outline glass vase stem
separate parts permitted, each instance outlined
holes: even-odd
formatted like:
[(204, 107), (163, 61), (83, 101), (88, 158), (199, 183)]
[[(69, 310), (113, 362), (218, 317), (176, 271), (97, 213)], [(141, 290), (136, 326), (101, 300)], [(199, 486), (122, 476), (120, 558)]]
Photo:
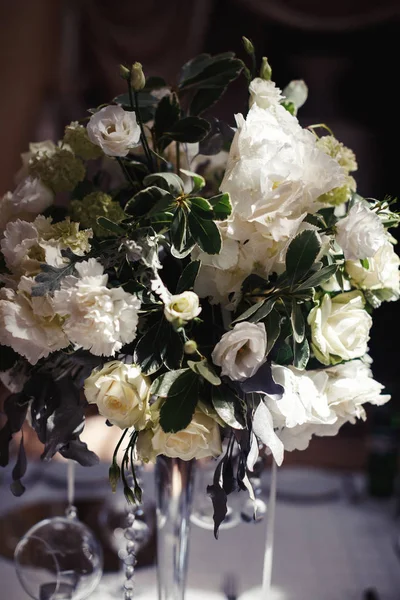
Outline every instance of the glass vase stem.
[(193, 495), (194, 471), (194, 461), (186, 461), (176, 458), (167, 458), (162, 456), (157, 458), (156, 469), (157, 530), (158, 600), (184, 600), (188, 562), (190, 523), (190, 517)]

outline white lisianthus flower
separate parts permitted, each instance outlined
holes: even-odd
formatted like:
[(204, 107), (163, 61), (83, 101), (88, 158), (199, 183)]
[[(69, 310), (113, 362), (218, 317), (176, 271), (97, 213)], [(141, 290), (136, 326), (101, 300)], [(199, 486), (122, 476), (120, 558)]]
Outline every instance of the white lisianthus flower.
[(381, 246), (385, 244), (387, 240), (385, 229), (378, 215), (374, 212), (370, 210), (366, 203), (358, 201), (354, 203), (346, 217), (340, 219), (336, 225), (336, 239), (339, 245), (342, 249), (346, 260), (366, 259), (374, 256)]
[(114, 156), (123, 157), (127, 155), (131, 149), (138, 145), (140, 138), (140, 128), (137, 122), (135, 113), (130, 111), (126, 111), (120, 106), (108, 106), (101, 109), (90, 117), (87, 127), (88, 135), (91, 142), (99, 146), (107, 156)]
[(124, 291), (122, 287), (107, 288), (108, 277), (104, 272), (103, 266), (93, 258), (75, 265), (79, 277), (68, 276), (63, 279), (60, 290), (54, 292), (54, 307), (56, 312), (65, 318), (63, 328), (70, 341), (78, 348), (86, 349), (96, 355), (113, 356), (123, 345), (131, 342), (135, 339), (140, 302), (137, 297)]
[(390, 395), (381, 394), (384, 387), (380, 383), (373, 379), (371, 370), (367, 364), (362, 360), (354, 360), (326, 369), (325, 372), (328, 376), (328, 380), (326, 391), (328, 402), (330, 409), (334, 411), (341, 423), (349, 421), (354, 423), (356, 419), (367, 419), (363, 405), (369, 403), (376, 405), (382, 405), (390, 400)]
[(161, 455), (173, 458), (179, 458), (186, 461), (194, 459), (199, 459), (209, 457), (218, 457), (222, 452), (222, 448), (219, 425), (212, 417), (206, 414), (199, 409), (196, 409), (191, 422), (186, 428), (175, 433), (165, 433), (158, 422), (152, 430), (148, 429), (140, 433), (138, 438), (137, 449), (139, 455), (145, 462), (154, 461), (156, 456)]
[(249, 88), (250, 98), (249, 102), (251, 107), (255, 102), (261, 109), (266, 109), (273, 105), (277, 105), (284, 97), (273, 81), (268, 81), (258, 77), (251, 81)]
[(18, 354), (23, 356), (34, 366), (41, 358), (45, 358), (52, 352), (59, 350), (68, 346), (70, 342), (62, 330), (60, 318), (56, 315), (49, 297), (31, 297), (30, 293), (34, 283), (33, 279), (22, 277), (17, 291), (4, 287), (0, 291), (0, 344), (13, 348)]
[(344, 171), (337, 162), (317, 147), (315, 138), (311, 132), (302, 129), (297, 119), (284, 108), (278, 104), (265, 109), (253, 104), (245, 120), (241, 115), (237, 116), (238, 129), (232, 143), (225, 176), (221, 186), (221, 191), (230, 193), (231, 200), (235, 213), (245, 221), (254, 222), (257, 228), (264, 236), (272, 238), (275, 242), (290, 239), (307, 213), (318, 210), (318, 197), (336, 187), (340, 186), (344, 179)]
[(112, 361), (97, 369), (85, 380), (84, 387), (85, 396), (89, 404), (96, 404), (100, 414), (106, 418), (109, 422), (123, 429), (133, 427), (137, 430), (143, 430), (150, 418), (149, 399), (150, 379), (142, 374), (139, 366), (132, 364), (125, 364), (119, 361)]
[(175, 322), (186, 323), (199, 315), (201, 311), (201, 306), (199, 306), (199, 298), (196, 293), (189, 291), (184, 292), (170, 297), (164, 308), (164, 314), (167, 320), (171, 322)]
[(212, 353), (212, 359), (215, 364), (221, 367), (221, 373), (233, 380), (242, 381), (251, 377), (265, 361), (267, 340), (267, 336), (264, 324), (258, 323), (241, 322), (235, 325), (233, 329), (224, 334), (216, 345)]
[(384, 299), (393, 301), (398, 299), (400, 295), (400, 275), (399, 271), (400, 259), (396, 253), (391, 242), (388, 241), (380, 247), (373, 257), (368, 259), (368, 268), (363, 267), (360, 261), (345, 261), (345, 268), (353, 284), (358, 287), (364, 290), (384, 290)]
[(39, 179), (28, 177), (21, 181), (14, 192), (5, 194), (0, 201), (0, 231), (4, 230), (8, 223), (17, 219), (21, 219), (29, 222), (34, 220), (38, 214), (47, 209), (53, 202), (53, 193), (41, 183)]
[(334, 364), (346, 360), (362, 357), (367, 352), (367, 343), (369, 339), (369, 333), (372, 323), (372, 318), (365, 309), (365, 301), (362, 293), (357, 291), (343, 293), (331, 298), (327, 293), (323, 297), (321, 303), (312, 309), (308, 317), (308, 322), (311, 328), (312, 346), (316, 358), (325, 365)]

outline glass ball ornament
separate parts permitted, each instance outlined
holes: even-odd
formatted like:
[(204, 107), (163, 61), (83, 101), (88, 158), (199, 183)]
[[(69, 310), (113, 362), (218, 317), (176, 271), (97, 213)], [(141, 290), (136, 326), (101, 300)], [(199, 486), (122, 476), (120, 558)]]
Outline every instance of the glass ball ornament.
[(73, 510), (69, 516), (45, 519), (34, 526), (25, 534), (16, 547), (14, 557), (17, 575), (22, 586), (27, 594), (35, 600), (83, 600), (89, 597), (94, 591), (101, 579), (103, 570), (103, 554), (101, 546), (91, 531), (81, 522), (76, 518), (76, 514)]

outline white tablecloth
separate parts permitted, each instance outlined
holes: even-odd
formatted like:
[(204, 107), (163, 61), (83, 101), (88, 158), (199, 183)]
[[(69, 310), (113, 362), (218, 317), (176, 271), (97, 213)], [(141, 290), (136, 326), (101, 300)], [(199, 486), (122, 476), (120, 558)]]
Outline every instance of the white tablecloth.
[[(367, 499), (353, 505), (344, 494), (311, 503), (302, 501), (300, 488), (300, 500), (296, 501), (283, 492), (277, 502), (273, 576), (274, 600), (362, 600), (364, 589), (374, 588), (378, 591), (380, 600), (400, 600), (400, 562), (394, 551), (395, 534), (399, 532), (400, 523), (395, 520), (393, 503), (385, 501), (372, 501)], [(211, 592), (218, 592), (227, 573), (236, 573), (241, 594), (261, 583), (265, 530), (265, 522), (239, 525), (233, 529), (221, 531), (218, 541), (214, 540), (212, 532), (192, 526), (188, 587), (203, 591), (204, 599), (211, 598)], [(50, 484), (50, 480), (40, 480), (33, 475), (23, 498), (15, 499), (10, 493), (5, 481), (0, 486), (0, 512), (7, 512), (19, 502), (33, 502), (50, 497), (56, 499), (65, 498), (65, 490)], [(299, 481), (305, 481), (304, 488), (321, 485), (321, 472), (316, 470), (301, 470), (291, 467), (282, 469), (278, 476), (281, 492), (299, 489)], [(0, 600), (24, 600), (28, 598), (19, 585), (12, 562), (0, 560)], [(143, 590), (154, 586), (156, 574), (154, 567), (137, 571), (137, 586)], [(118, 579), (115, 575), (115, 586), (108, 576), (93, 597), (97, 600), (111, 600), (105, 590), (111, 586), (118, 590)], [(329, 488), (341, 490), (342, 475), (330, 474), (325, 476)], [(97, 493), (107, 493), (107, 486), (93, 486)], [(151, 494), (152, 484), (149, 480), (145, 488)], [(156, 598), (154, 591), (149, 597)]]

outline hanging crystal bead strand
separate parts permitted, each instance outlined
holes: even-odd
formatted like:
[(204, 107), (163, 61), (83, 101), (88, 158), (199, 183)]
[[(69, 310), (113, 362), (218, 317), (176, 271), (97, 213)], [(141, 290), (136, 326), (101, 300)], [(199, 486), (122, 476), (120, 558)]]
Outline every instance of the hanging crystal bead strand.
[[(124, 600), (131, 600), (134, 598), (135, 588), (134, 578), (137, 561), (137, 551), (141, 544), (140, 527), (138, 530), (136, 519), (144, 514), (141, 506), (137, 504), (129, 504), (127, 511), (127, 524), (124, 532), (124, 536), (126, 540), (126, 552), (123, 559), (125, 580), (123, 588), (124, 590)], [(135, 467), (136, 480), (141, 486), (140, 473), (140, 467), (136, 464)], [(128, 480), (131, 487), (133, 483), (133, 478), (130, 473)]]

